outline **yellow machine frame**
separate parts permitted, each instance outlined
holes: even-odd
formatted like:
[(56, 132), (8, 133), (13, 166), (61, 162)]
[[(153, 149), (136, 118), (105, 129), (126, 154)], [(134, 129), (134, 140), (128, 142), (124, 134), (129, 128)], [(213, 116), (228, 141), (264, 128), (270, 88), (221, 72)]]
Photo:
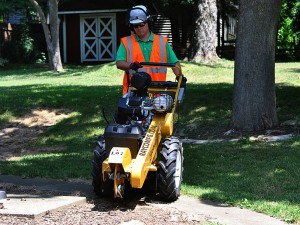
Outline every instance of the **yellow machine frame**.
[(178, 83), (177, 87), (149, 88), (147, 92), (174, 92), (175, 96), (172, 111), (165, 114), (155, 114), (147, 131), (137, 155), (137, 156), (134, 160), (131, 156), (130, 149), (122, 147), (113, 147), (110, 152), (109, 156), (102, 164), (102, 171), (103, 181), (110, 178), (106, 175), (113, 172), (114, 176), (114, 194), (115, 198), (122, 197), (122, 192), (121, 188), (127, 178), (129, 178), (130, 182), (132, 188), (142, 188), (149, 171), (157, 171), (157, 151), (162, 138), (171, 136), (173, 133), (173, 123), (175, 112), (178, 102), (178, 97), (183, 77), (180, 66), (176, 64), (175, 68), (179, 69), (179, 74), (177, 77)]

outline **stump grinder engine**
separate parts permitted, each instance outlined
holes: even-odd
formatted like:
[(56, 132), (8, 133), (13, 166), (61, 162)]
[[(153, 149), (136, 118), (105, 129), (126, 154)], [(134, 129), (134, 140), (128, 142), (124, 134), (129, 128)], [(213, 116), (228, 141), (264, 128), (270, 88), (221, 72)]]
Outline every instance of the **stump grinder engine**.
[[(125, 188), (135, 188), (140, 189), (146, 185), (160, 195), (164, 200), (169, 202), (177, 200), (180, 194), (183, 168), (183, 151), (182, 142), (176, 137), (172, 136), (173, 132), (174, 115), (178, 103), (182, 101), (184, 91), (186, 84), (186, 78), (182, 75), (181, 68), (177, 67), (181, 71), (175, 82), (169, 81), (151, 81), (150, 75), (145, 72), (138, 72), (133, 75), (131, 79), (131, 85), (126, 97), (124, 96), (119, 99), (118, 109), (114, 118), (115, 123), (110, 123), (106, 126), (104, 134), (99, 137), (94, 151), (93, 168), (92, 172), (94, 192), (100, 196), (110, 196), (114, 195), (115, 198), (122, 198), (125, 193)], [(176, 67), (176, 64), (144, 62), (140, 65), (154, 67)]]

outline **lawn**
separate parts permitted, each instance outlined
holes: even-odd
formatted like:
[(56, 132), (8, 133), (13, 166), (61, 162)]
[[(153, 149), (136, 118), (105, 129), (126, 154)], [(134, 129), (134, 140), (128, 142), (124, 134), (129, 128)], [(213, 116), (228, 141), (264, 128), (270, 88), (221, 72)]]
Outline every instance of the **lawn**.
[[(58, 74), (54, 74), (46, 69), (27, 66), (0, 69), (0, 127), (5, 127), (28, 114), (33, 109), (62, 109), (69, 112), (67, 118), (61, 119), (57, 124), (46, 127), (41, 135), (27, 143), (24, 148), (41, 149), (47, 148), (47, 152), (37, 152), (22, 157), (1, 161), (0, 170), (1, 174), (10, 174), (28, 177), (46, 177), (62, 179), (74, 178), (91, 179), (91, 163), (94, 145), (98, 135), (102, 134), (106, 123), (101, 113), (102, 107), (113, 113), (116, 109), (116, 105), (121, 92), (122, 72), (118, 71), (113, 63), (108, 63), (103, 65), (83, 66), (65, 66), (65, 72)], [(300, 148), (299, 125), (295, 125), (293, 130), (297, 135), (290, 140), (278, 142), (251, 142), (247, 134), (240, 134), (244, 137), (238, 141), (227, 141), (205, 144), (184, 144), (184, 177), (182, 189), (183, 193), (203, 199), (209, 199), (237, 206), (248, 208), (274, 216), (290, 223), (300, 223), (300, 176), (299, 172), (300, 162)], [(224, 133), (230, 129), (231, 112), (233, 88), (233, 61), (224, 61), (217, 64), (206, 65), (182, 62), (183, 72), (188, 79), (188, 83), (184, 103), (180, 104), (176, 118), (176, 135), (186, 138), (197, 139), (216, 139), (225, 138)], [(278, 115), (281, 122), (300, 118), (300, 63), (276, 63), (276, 90)], [(170, 75), (169, 80), (175, 79)], [(16, 151), (22, 152), (22, 148)]]

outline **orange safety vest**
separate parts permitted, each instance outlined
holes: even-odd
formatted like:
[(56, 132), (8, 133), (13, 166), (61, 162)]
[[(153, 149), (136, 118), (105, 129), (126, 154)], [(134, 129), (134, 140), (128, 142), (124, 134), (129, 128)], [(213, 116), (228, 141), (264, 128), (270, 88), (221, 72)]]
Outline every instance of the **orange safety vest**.
[[(126, 59), (127, 62), (146, 62), (139, 44), (136, 40), (136, 34), (132, 34), (131, 36), (128, 36), (121, 39), (121, 43), (123, 43), (127, 52)], [(167, 59), (166, 48), (167, 38), (160, 35), (154, 34), (154, 38), (150, 58), (150, 62), (166, 63)], [(145, 72), (149, 73), (153, 81), (166, 81), (166, 77), (167, 69), (164, 67), (145, 67), (138, 69), (138, 72)], [(128, 77), (125, 71), (123, 79), (123, 94), (127, 93), (129, 84), (128, 83)], [(129, 70), (129, 79), (131, 79), (132, 74), (136, 72), (132, 70)]]

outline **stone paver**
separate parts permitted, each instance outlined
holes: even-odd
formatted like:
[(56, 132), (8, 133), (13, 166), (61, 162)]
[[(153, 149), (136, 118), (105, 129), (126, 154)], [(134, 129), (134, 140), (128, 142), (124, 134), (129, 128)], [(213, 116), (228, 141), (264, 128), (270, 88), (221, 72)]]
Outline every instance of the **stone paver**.
[(76, 205), (81, 204), (86, 202), (86, 197), (70, 196), (46, 196), (38, 195), (16, 194), (7, 194), (7, 198), (0, 200), (1, 207), (0, 211), (0, 215), (24, 216), (33, 218), (44, 215), (48, 212), (52, 210), (58, 209), (72, 205)]

